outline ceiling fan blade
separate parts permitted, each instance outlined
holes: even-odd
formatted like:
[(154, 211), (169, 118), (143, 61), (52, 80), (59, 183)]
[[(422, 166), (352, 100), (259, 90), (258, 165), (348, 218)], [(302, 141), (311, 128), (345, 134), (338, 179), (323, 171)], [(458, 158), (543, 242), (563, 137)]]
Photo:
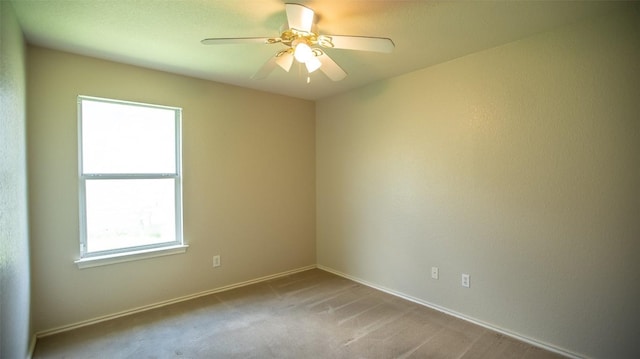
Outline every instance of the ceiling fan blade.
[(279, 56), (276, 56), (276, 61), (277, 65), (278, 65), (287, 72), (291, 69), (293, 62), (294, 59), (293, 52), (288, 51)]
[(201, 43), (205, 45), (217, 45), (238, 44), (263, 44), (268, 43), (269, 38), (263, 37), (248, 37), (246, 38), (208, 38), (201, 40)]
[(313, 10), (305, 6), (299, 4), (291, 3), (286, 3), (285, 5), (289, 28), (305, 32), (311, 32), (315, 15)]
[(274, 56), (267, 61), (251, 78), (257, 80), (263, 79), (267, 77), (273, 70), (277, 64), (277, 62), (276, 62), (278, 58)]
[(339, 81), (343, 79), (347, 76), (346, 72), (325, 53), (316, 57), (322, 63), (320, 70), (328, 76), (331, 80), (335, 81)]
[(395, 46), (392, 40), (388, 38), (375, 37), (355, 36), (329, 35), (323, 35), (323, 37), (329, 38), (333, 44), (333, 48), (376, 52), (387, 53), (391, 53)]

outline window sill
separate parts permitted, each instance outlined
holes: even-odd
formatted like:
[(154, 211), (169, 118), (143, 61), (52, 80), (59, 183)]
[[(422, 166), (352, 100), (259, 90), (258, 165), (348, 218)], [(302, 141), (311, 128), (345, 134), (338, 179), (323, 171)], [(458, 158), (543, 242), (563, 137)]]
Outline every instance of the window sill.
[(175, 246), (167, 247), (123, 253), (101, 256), (83, 258), (75, 261), (75, 262), (79, 269), (108, 265), (124, 262), (146, 259), (156, 257), (185, 253), (189, 245), (177, 245)]

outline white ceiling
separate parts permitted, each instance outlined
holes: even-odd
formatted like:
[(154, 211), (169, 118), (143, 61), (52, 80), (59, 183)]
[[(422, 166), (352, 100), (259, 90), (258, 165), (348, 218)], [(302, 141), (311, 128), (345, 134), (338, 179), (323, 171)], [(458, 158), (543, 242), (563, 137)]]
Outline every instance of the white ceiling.
[(251, 80), (251, 76), (284, 45), (260, 44), (203, 46), (199, 41), (208, 37), (260, 37), (278, 36), (281, 25), (287, 22), (282, 0), (116, 0), (107, 1), (87, 0), (82, 1), (52, 0), (46, 1), (12, 0), (13, 6), (28, 42), (36, 45), (250, 88), (307, 99), (318, 99), (384, 79), (447, 61), (462, 56), (510, 42), (564, 25), (631, 6), (629, 2), (599, 1), (441, 1), (290, 0), (313, 8), (319, 17), (318, 31), (323, 34), (390, 37), (397, 46), (392, 54), (384, 54), (332, 49), (326, 51), (348, 74), (347, 79), (333, 83), (318, 71), (312, 75), (310, 84), (306, 84), (306, 72), (295, 64), (289, 74), (277, 67), (265, 80)]

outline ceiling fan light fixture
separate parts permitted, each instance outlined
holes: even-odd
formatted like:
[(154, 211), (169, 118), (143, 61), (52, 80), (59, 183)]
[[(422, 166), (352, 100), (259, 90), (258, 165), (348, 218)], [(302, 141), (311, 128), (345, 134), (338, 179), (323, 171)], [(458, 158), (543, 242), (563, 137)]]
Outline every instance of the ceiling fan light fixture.
[(309, 45), (304, 42), (300, 42), (295, 45), (294, 54), (294, 56), (297, 61), (301, 63), (305, 63), (310, 59), (314, 57), (313, 53)]
[[(252, 43), (280, 44), (286, 46), (285, 50), (280, 51), (262, 66), (252, 78), (257, 79), (265, 78), (277, 65), (289, 73), (294, 61), (304, 64), (309, 74), (319, 69), (332, 81), (340, 81), (347, 76), (346, 72), (321, 49), (330, 48), (389, 53), (396, 47), (390, 38), (363, 36), (331, 35), (318, 34), (315, 22), (317, 18), (313, 10), (304, 5), (293, 3), (285, 3), (287, 22), (286, 27), (280, 28), (280, 36), (265, 38), (252, 37), (236, 38), (204, 38), (201, 43), (207, 45), (245, 44)], [(306, 79), (310, 82), (310, 75)]]

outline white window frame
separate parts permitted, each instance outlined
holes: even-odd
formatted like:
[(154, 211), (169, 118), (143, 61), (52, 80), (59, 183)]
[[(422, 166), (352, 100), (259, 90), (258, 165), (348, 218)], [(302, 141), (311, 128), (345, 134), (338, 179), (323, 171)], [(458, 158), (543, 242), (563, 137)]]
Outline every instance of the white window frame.
[[(78, 120), (78, 169), (80, 229), (80, 258), (75, 261), (79, 268), (84, 268), (167, 255), (185, 252), (188, 246), (184, 244), (182, 222), (182, 206), (181, 130), (182, 108), (118, 100), (79, 95), (77, 100)], [(123, 105), (170, 110), (175, 112), (175, 157), (176, 161), (174, 173), (84, 173), (83, 166), (83, 156), (82, 105), (83, 101), (102, 102)], [(166, 242), (120, 248), (100, 251), (88, 252), (88, 246), (86, 200), (86, 181), (112, 180), (151, 179), (167, 179), (168, 177), (174, 179), (175, 187), (175, 240)]]

